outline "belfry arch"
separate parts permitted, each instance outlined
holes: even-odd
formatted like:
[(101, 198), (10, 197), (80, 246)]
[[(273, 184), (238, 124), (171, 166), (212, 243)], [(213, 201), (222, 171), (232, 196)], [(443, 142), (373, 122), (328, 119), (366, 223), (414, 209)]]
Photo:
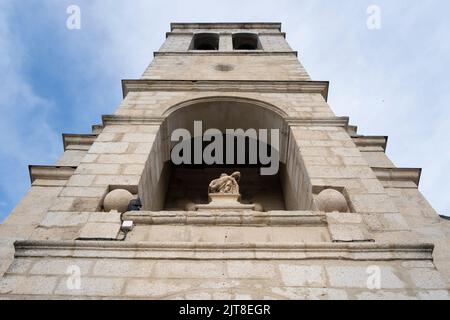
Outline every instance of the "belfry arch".
[[(300, 154), (293, 138), (286, 120), (287, 114), (276, 106), (258, 100), (236, 97), (222, 97), (210, 97), (186, 101), (173, 106), (165, 111), (163, 115), (164, 119), (162, 123), (141, 180), (139, 188), (139, 193), (143, 206), (143, 210), (155, 211), (166, 210), (183, 210), (186, 203), (191, 202), (205, 203), (207, 199), (207, 188), (209, 181), (222, 173), (230, 173), (236, 170), (243, 171), (242, 188), (243, 202), (251, 201), (261, 204), (265, 211), (280, 210), (310, 210), (312, 206), (312, 194), (310, 182), (305, 170), (297, 169), (304, 168)], [(171, 136), (175, 129), (184, 129), (190, 132), (191, 137), (195, 140), (194, 123), (201, 121), (203, 133), (209, 129), (217, 129), (224, 133), (224, 142), (226, 129), (257, 130), (266, 129), (269, 135), (272, 130), (278, 130), (279, 136), (279, 147), (276, 151), (271, 145), (271, 152), (278, 152), (278, 173), (272, 176), (262, 176), (258, 165), (241, 164), (207, 165), (174, 165), (171, 160), (171, 150), (179, 141), (171, 141)], [(159, 157), (154, 153), (160, 153)]]

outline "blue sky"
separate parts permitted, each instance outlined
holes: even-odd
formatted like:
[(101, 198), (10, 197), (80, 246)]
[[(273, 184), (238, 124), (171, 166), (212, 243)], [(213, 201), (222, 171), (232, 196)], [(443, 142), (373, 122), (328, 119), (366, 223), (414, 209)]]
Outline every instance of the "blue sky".
[[(299, 52), (299, 58), (314, 80), (331, 81), (329, 103), (337, 115), (348, 115), (362, 134), (389, 135), (388, 154), (398, 167), (420, 167), (424, 168), (420, 189), (440, 214), (450, 215), (450, 129), (450, 81), (448, 75), (450, 60), (450, 18), (450, 2), (443, 0), (371, 0), (312, 0), (308, 1), (260, 0), (192, 1), (90, 0), (0, 0), (0, 167), (0, 222), (29, 189), (28, 164), (53, 164), (62, 152), (61, 133), (88, 133), (92, 124), (99, 123), (102, 114), (111, 114), (121, 101), (121, 78), (138, 78), (152, 59), (152, 53), (160, 47), (171, 22), (210, 21), (280, 21), (292, 47)], [(66, 25), (66, 8), (74, 3), (81, 8), (81, 30), (67, 30)], [(381, 30), (367, 30), (367, 7), (373, 4), (381, 8)]]

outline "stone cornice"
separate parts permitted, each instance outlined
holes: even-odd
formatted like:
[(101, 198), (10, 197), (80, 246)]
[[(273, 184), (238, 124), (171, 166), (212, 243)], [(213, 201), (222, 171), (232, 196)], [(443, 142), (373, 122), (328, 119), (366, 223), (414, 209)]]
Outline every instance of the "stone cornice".
[(355, 135), (351, 137), (353, 138), (352, 139), (357, 146), (360, 147), (381, 147), (385, 152), (386, 150), (387, 143), (388, 141), (388, 137), (386, 136), (365, 136)]
[(63, 139), (64, 150), (67, 150), (68, 147), (72, 145), (79, 146), (90, 146), (94, 143), (96, 138), (97, 138), (98, 134), (64, 134), (62, 135)]
[(294, 55), (295, 57), (299, 56), (297, 51), (276, 51), (254, 50), (245, 50), (233, 51), (199, 50), (190, 50), (188, 51), (158, 51), (154, 52), (154, 57), (180, 55), (184, 56), (189, 55), (198, 55), (209, 56), (207, 55), (221, 56), (219, 55), (225, 56), (229, 55), (234, 56), (247, 55), (245, 56), (252, 55), (264, 55), (268, 56), (279, 55)]
[(68, 180), (72, 176), (76, 169), (76, 167), (60, 166), (43, 166), (29, 165), (29, 172), (31, 183), (38, 179), (45, 180)]
[(164, 118), (160, 117), (139, 117), (135, 116), (113, 115), (103, 115), (102, 118), (103, 124), (104, 126), (109, 125), (132, 124), (158, 125), (162, 124), (164, 120)]
[(162, 91), (208, 91), (231, 92), (253, 92), (276, 93), (320, 93), (326, 101), (328, 99), (329, 82), (325, 81), (270, 81), (238, 80), (158, 80), (143, 79), (139, 80), (122, 80), (122, 87), (124, 99), (129, 92)]
[(281, 31), (282, 24), (278, 22), (269, 22), (271, 23), (265, 22), (228, 22), (226, 23), (171, 23), (171, 32), (175, 29), (275, 29)]
[(419, 187), (421, 175), (422, 169), (418, 168), (382, 168), (372, 167), (372, 169), (375, 173), (378, 179), (382, 181), (410, 181), (414, 182)]
[(411, 260), (432, 260), (434, 245), (421, 243), (413, 244), (348, 243), (285, 244), (263, 243), (233, 244), (195, 243), (173, 242), (169, 243), (127, 242), (110, 241), (106, 242), (102, 241), (18, 241), (14, 244), (16, 257), (34, 257), (115, 258), (152, 259), (181, 259), (204, 260), (225, 260), (229, 259), (250, 260), (304, 260), (308, 259), (378, 261)]
[(286, 225), (295, 226), (327, 226), (325, 214), (320, 214), (309, 212), (289, 212), (285, 211), (273, 212), (234, 212), (220, 213), (175, 211), (167, 212), (157, 212), (135, 211), (133, 212), (128, 212), (124, 214), (124, 220), (133, 220), (136, 224), (159, 225), (163, 225), (167, 224), (172, 225), (219, 225), (260, 226), (282, 226)]
[(340, 117), (318, 118), (312, 118), (308, 119), (302, 118), (297, 118), (289, 117), (285, 119), (288, 125), (292, 127), (299, 126), (332, 126), (347, 127), (349, 122), (349, 118), (347, 117)]
[[(310, 119), (300, 118), (286, 117), (284, 119), (288, 125), (292, 127), (301, 126), (330, 126), (345, 127), (348, 125), (349, 119), (348, 117), (340, 117), (318, 118), (308, 118)], [(159, 125), (163, 123), (166, 117), (154, 117), (136, 116), (114, 115), (103, 115), (102, 118), (104, 126), (109, 125), (132, 124)]]
[[(196, 33), (192, 32), (167, 32), (166, 34), (166, 38), (170, 36), (192, 36)], [(258, 33), (259, 35), (272, 36), (280, 36), (280, 35), (286, 38), (286, 33), (284, 32), (276, 32), (264, 31)], [(234, 33), (227, 31), (220, 31), (219, 34), (224, 35), (231, 35)]]

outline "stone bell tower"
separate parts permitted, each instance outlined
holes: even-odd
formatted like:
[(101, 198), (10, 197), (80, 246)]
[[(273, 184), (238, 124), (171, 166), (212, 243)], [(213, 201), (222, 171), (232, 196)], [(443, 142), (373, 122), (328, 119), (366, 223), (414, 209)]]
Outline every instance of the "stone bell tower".
[[(449, 298), (450, 268), (450, 223), (439, 217), (418, 190), (421, 169), (397, 168), (385, 154), (387, 136), (360, 136), (347, 117), (337, 117), (327, 103), (329, 82), (313, 81), (298, 60), (297, 53), (290, 48), (279, 23), (173, 23), (164, 43), (141, 78), (122, 81), (124, 99), (114, 114), (102, 116), (102, 125), (94, 125), (91, 134), (63, 134), (64, 152), (56, 164), (49, 166), (30, 166), (31, 189), (0, 228), (0, 298), (56, 298), (239, 299), (308, 299)], [(171, 136), (179, 128), (196, 140), (195, 122), (201, 122), (203, 130), (216, 129), (225, 133), (227, 129), (256, 130), (277, 130), (280, 138), (274, 150), (274, 140), (266, 141), (278, 155), (276, 175), (260, 175), (261, 162), (251, 163), (249, 153), (237, 164), (213, 163), (176, 164), (170, 156), (176, 145)], [(250, 146), (252, 138), (247, 136), (244, 145)]]

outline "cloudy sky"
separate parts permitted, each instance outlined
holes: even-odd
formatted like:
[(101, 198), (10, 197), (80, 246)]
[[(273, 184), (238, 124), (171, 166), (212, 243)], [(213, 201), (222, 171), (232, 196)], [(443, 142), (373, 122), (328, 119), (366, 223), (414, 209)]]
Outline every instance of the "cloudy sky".
[[(100, 123), (101, 115), (112, 113), (121, 101), (120, 79), (138, 78), (164, 40), (170, 22), (249, 21), (280, 21), (292, 47), (299, 52), (299, 58), (314, 80), (329, 80), (331, 85), (329, 102), (337, 115), (350, 116), (351, 123), (359, 126), (359, 133), (389, 136), (388, 153), (398, 167), (423, 167), (421, 190), (440, 214), (450, 215), (450, 81), (448, 75), (450, 60), (450, 2), (446, 0), (335, 0), (285, 0), (170, 1), (140, 0), (0, 0), (0, 221), (5, 217), (29, 188), (28, 164), (53, 164), (62, 151), (61, 133), (89, 133), (91, 124)], [(81, 30), (66, 29), (67, 7), (73, 3), (81, 8)], [(367, 29), (367, 7), (377, 5), (381, 10), (381, 30)]]

